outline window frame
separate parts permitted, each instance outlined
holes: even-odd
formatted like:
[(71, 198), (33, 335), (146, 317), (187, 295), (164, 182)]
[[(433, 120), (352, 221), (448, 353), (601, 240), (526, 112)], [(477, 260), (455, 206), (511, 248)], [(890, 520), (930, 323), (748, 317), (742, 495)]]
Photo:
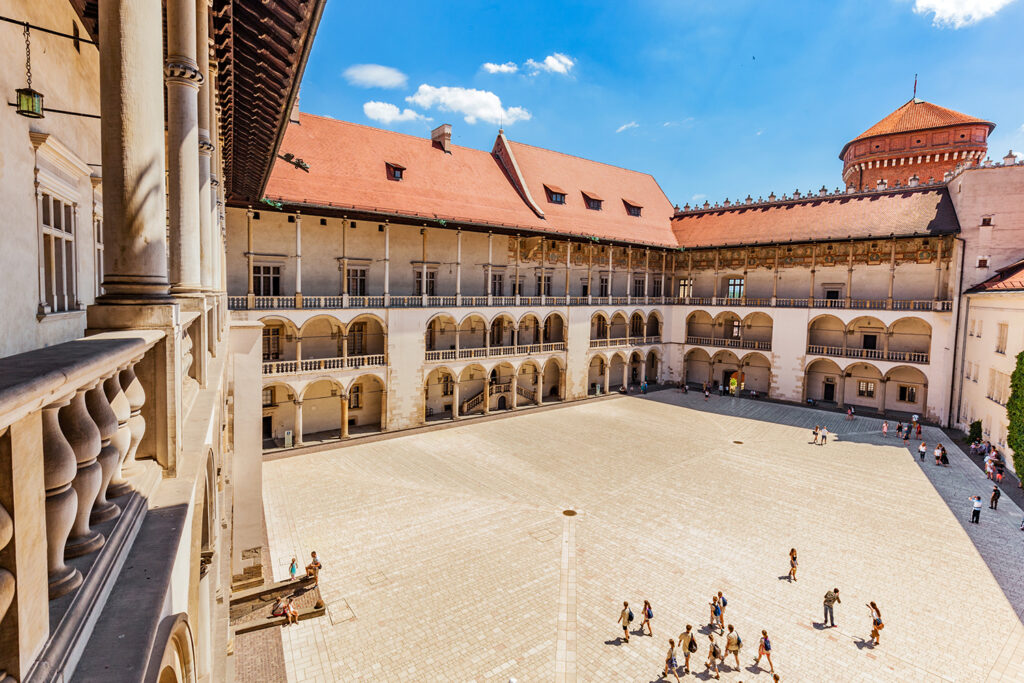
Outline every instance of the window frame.
[(354, 383), (350, 389), (348, 394), (349, 410), (357, 410), (363, 408), (363, 389), (361, 383)]
[(347, 282), (347, 293), (351, 296), (367, 296), (367, 288), (368, 266), (347, 266), (345, 274)]
[(857, 396), (863, 398), (875, 398), (876, 390), (876, 382), (869, 380), (858, 380), (857, 392)]
[[(282, 262), (258, 261), (253, 263), (253, 287), (255, 296), (281, 296), (281, 279), (283, 268)], [(262, 271), (267, 268), (267, 272)], [(269, 288), (270, 293), (266, 293)]]

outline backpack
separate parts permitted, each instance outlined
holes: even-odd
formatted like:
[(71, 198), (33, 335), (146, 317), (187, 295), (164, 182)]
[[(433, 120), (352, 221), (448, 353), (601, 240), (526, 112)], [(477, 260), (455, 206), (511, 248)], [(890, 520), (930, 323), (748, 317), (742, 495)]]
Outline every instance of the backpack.
[(717, 643), (713, 643), (711, 651), (711, 655), (712, 659), (721, 659), (721, 651), (719, 646)]
[(649, 619), (653, 618), (653, 612), (652, 608), (648, 607), (646, 611), (646, 617)]
[(634, 620), (634, 616), (632, 611), (633, 610), (629, 609), (628, 614), (628, 622), (630, 622), (630, 623)]
[(727, 607), (727, 600), (725, 596), (722, 596), (720, 601), (723, 608), (726, 607)]
[(689, 645), (687, 646), (687, 650), (691, 653), (696, 653), (698, 648), (697, 643), (695, 637), (691, 636)]
[(738, 647), (742, 647), (742, 639), (737, 630), (736, 634), (737, 638), (737, 645)]

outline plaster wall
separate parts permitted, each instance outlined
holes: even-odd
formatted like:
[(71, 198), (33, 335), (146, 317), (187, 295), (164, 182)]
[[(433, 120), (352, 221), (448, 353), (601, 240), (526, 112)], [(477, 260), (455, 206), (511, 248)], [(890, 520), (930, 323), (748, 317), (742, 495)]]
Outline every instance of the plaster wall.
[[(961, 236), (966, 244), (964, 264), (963, 291), (995, 275), (996, 270), (1024, 258), (1024, 165), (972, 168), (962, 172), (949, 183), (949, 194), (956, 209), (961, 229)], [(978, 267), (981, 258), (987, 259), (987, 267)], [(988, 226), (981, 225), (986, 217), (992, 223)]]

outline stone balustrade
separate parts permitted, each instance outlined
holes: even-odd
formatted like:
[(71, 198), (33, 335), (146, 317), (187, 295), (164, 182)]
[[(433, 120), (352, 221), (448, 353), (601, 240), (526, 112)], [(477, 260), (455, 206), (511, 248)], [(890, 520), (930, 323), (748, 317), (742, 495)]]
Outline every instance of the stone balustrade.
[(772, 347), (771, 341), (763, 341), (738, 338), (721, 338), (689, 335), (685, 338), (687, 344), (695, 345), (754, 350), (761, 350), (770, 351)]
[(356, 369), (371, 366), (381, 366), (386, 365), (386, 356), (382, 354), (373, 354), (369, 355), (363, 355), (327, 358), (271, 361), (263, 363), (263, 375), (291, 375), (315, 373), (323, 373), (324, 371)]
[(590, 348), (614, 348), (632, 346), (641, 346), (661, 343), (661, 335), (655, 336), (637, 336), (594, 339), (590, 339)]
[(812, 344), (808, 344), (807, 350), (808, 354), (871, 360), (879, 360), (895, 362), (906, 362), (918, 364), (928, 364), (930, 360), (930, 354), (926, 352), (919, 352), (892, 350), (855, 348)]
[(427, 350), (424, 359), (429, 362), (440, 362), (458, 360), (530, 355), (554, 352), (561, 352), (565, 350), (565, 342), (553, 342), (555, 343), (497, 346), (440, 350)]

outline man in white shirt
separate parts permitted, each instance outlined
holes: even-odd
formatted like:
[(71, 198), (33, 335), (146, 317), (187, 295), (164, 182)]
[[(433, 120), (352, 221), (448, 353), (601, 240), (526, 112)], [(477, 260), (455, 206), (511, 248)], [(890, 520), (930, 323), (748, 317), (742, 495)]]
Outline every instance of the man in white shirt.
[(981, 497), (976, 495), (971, 497), (970, 499), (973, 503), (973, 509), (972, 513), (971, 522), (977, 524), (980, 522), (980, 517), (982, 506), (982, 502)]

